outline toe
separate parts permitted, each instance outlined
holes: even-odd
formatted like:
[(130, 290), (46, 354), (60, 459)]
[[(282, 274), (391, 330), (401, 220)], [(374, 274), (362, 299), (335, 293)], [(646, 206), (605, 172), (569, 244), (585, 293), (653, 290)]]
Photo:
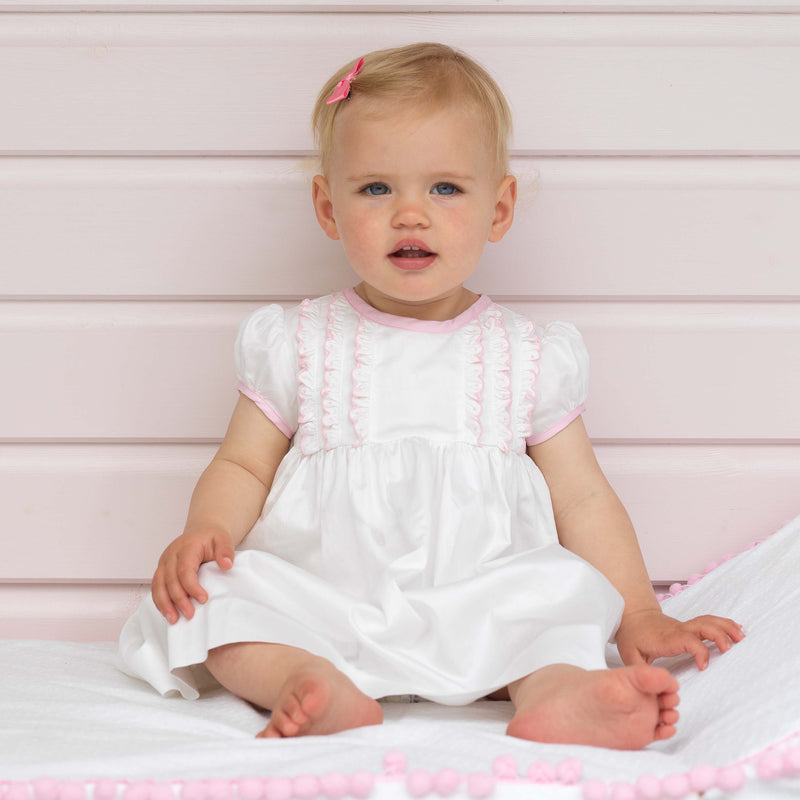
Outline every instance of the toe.
[(280, 709), (280, 713), (288, 719), (299, 725), (306, 721), (306, 715), (303, 708), (301, 699), (293, 692), (288, 692), (279, 699)]
[(298, 705), (306, 719), (317, 717), (323, 713), (328, 704), (327, 700), (329, 693), (327, 683), (319, 680), (307, 680), (299, 687), (298, 694)]
[(282, 738), (280, 733), (275, 726), (271, 720), (267, 727), (262, 730), (259, 734), (257, 734), (256, 738)]
[(679, 704), (679, 695), (674, 692), (666, 692), (659, 695), (659, 709), (669, 709), (677, 707)]
[(676, 710), (672, 709), (668, 709), (660, 712), (659, 717), (659, 722), (664, 724), (673, 726), (677, 723), (679, 718), (679, 714)]
[(656, 741), (669, 739), (675, 735), (676, 729), (674, 725), (660, 725), (655, 728), (654, 740)]
[(645, 665), (633, 666), (632, 680), (638, 689), (645, 693), (659, 695), (676, 693), (679, 687), (677, 680), (666, 670), (662, 668)]

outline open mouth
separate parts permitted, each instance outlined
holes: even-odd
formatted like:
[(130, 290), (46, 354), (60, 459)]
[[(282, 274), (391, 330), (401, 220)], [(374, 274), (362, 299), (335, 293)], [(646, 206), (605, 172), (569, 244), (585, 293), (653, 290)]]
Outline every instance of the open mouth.
[(415, 246), (405, 246), (391, 253), (391, 257), (409, 259), (426, 258), (435, 254)]
[(437, 258), (437, 253), (429, 250), (426, 242), (420, 239), (407, 238), (396, 242), (396, 250), (388, 254), (388, 259), (397, 269), (407, 272), (418, 272), (426, 269), (434, 264)]

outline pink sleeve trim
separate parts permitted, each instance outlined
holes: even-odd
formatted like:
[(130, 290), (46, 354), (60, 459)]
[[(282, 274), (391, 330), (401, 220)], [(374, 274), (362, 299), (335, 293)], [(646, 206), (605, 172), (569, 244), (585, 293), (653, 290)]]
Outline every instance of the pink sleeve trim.
[(552, 426), (544, 431), (526, 438), (526, 445), (531, 446), (539, 444), (551, 438), (569, 425), (573, 421), (585, 411), (585, 404), (581, 404), (563, 417)]
[(265, 415), (286, 437), (290, 439), (294, 436), (294, 432), (267, 400), (242, 383), (238, 383), (238, 390), (239, 392), (253, 401)]

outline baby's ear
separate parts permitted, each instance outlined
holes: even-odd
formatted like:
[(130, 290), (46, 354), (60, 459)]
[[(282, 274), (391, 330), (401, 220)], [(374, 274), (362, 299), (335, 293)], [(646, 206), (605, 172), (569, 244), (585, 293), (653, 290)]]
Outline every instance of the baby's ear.
[(316, 216), (321, 227), (329, 238), (337, 240), (340, 238), (333, 214), (333, 206), (331, 196), (329, 183), (325, 177), (321, 175), (315, 175), (313, 179), (312, 188), (312, 200), (314, 205)]
[(497, 194), (497, 201), (495, 207), (495, 212), (490, 231), (488, 241), (493, 242), (500, 241), (509, 229), (513, 221), (517, 190), (516, 178), (510, 174), (503, 178), (498, 187)]

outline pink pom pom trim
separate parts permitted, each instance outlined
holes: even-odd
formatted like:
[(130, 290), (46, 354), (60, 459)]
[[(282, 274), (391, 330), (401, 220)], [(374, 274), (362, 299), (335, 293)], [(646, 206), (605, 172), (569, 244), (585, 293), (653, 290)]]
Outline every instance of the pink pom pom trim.
[(446, 797), (452, 794), (459, 788), (461, 781), (460, 775), (455, 769), (447, 768), (437, 772), (433, 779), (433, 788), (436, 793), (442, 797)]
[(736, 765), (720, 768), (717, 774), (717, 785), (722, 791), (729, 792), (734, 792), (740, 789), (744, 785), (746, 778), (744, 771), (740, 766)]

